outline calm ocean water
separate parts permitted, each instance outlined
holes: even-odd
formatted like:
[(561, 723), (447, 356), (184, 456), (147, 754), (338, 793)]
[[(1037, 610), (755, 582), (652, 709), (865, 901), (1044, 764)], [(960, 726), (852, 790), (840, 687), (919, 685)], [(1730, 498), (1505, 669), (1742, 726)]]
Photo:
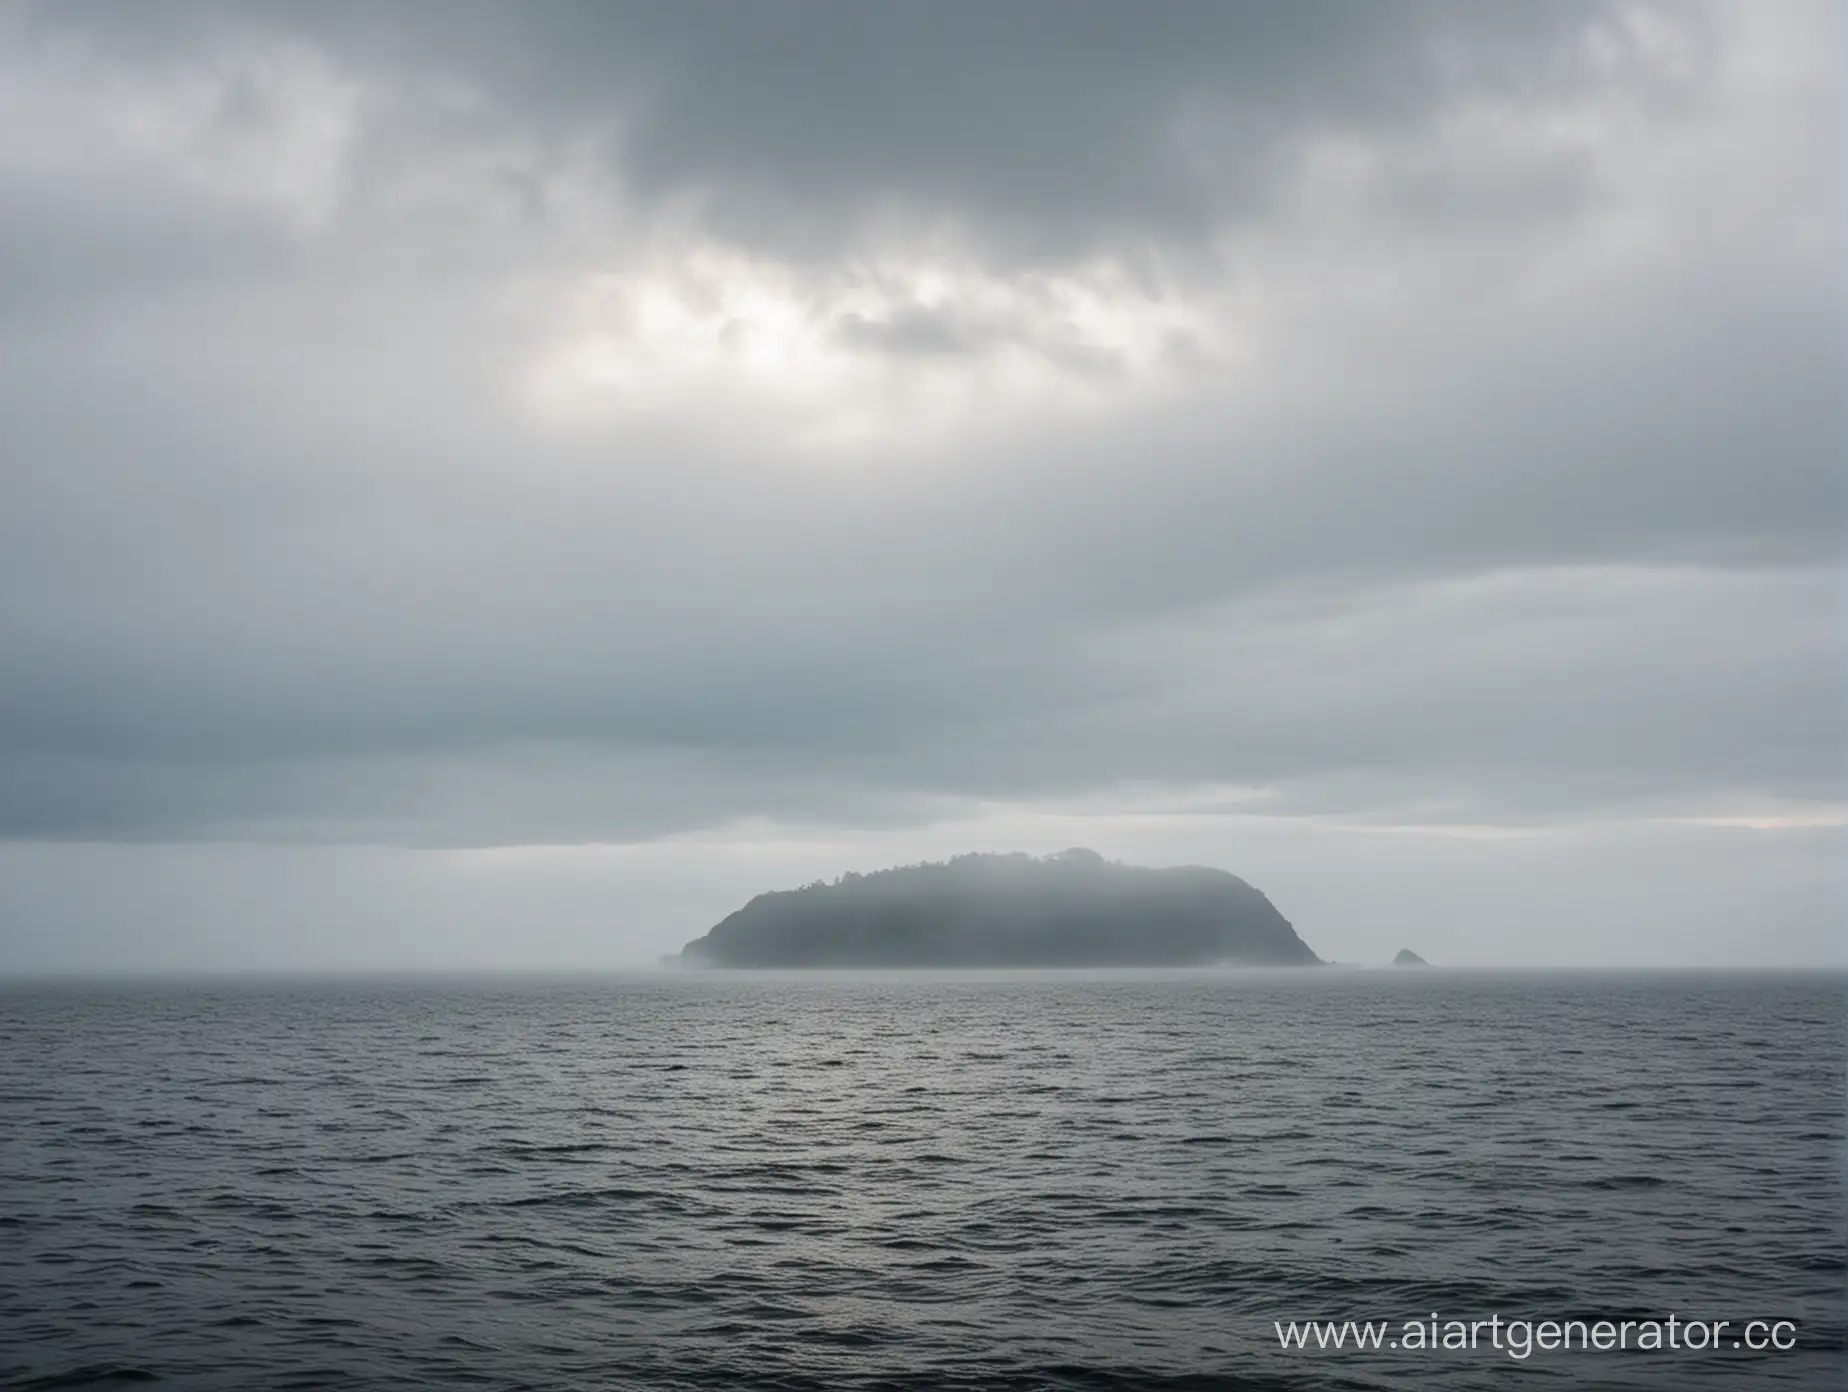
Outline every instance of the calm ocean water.
[[(1834, 1388), (1844, 1384), (1844, 997), (1841, 977), (1518, 977), (1328, 971), (1279, 975), (923, 977), (666, 976), (551, 982), (16, 986), (0, 989), (0, 1382), (34, 1388), (152, 1379), (180, 1388), (1501, 1388)], [(1786, 1353), (1405, 1351), (1283, 1353), (1275, 1320), (1425, 1320), (1429, 1319), (1793, 1319), (1800, 1347)]]

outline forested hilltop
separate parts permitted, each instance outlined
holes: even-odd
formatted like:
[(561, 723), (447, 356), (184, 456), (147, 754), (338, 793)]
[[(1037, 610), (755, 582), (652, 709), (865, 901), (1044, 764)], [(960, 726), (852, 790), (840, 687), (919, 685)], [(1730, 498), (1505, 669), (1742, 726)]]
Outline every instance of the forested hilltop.
[(1255, 965), (1316, 965), (1319, 960), (1262, 892), (1226, 871), (1201, 867), (1153, 869), (1107, 861), (1092, 850), (1074, 849), (1046, 857), (973, 854), (944, 862), (907, 866), (758, 896), (686, 947), (678, 960), (690, 965), (775, 968), (874, 967), (1188, 966), (1227, 963)]

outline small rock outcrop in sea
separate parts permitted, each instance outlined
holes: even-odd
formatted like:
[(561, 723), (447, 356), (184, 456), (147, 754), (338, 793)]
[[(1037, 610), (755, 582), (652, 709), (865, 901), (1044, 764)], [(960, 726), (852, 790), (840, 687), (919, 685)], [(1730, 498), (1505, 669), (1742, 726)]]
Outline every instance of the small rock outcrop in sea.
[(1430, 965), (1427, 961), (1417, 954), (1408, 949), (1401, 949), (1394, 958), (1392, 965), (1397, 966), (1423, 967)]
[(943, 863), (908, 866), (758, 896), (684, 949), (679, 962), (689, 965), (766, 968), (870, 967), (881, 968), (1180, 966), (1227, 964), (1282, 966), (1319, 965), (1319, 960), (1262, 892), (1227, 871), (1200, 867), (1153, 869), (1108, 862), (1094, 851), (1075, 849), (1050, 856), (968, 855)]

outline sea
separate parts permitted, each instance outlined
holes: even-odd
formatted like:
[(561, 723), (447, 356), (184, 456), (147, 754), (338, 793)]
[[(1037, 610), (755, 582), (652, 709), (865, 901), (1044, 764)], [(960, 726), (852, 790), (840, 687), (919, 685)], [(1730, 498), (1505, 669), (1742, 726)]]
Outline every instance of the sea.
[[(1830, 1389), (1843, 1387), (1848, 1223), (1844, 1216), (1845, 1016), (1841, 975), (1527, 974), (1322, 969), (1290, 972), (805, 975), (705, 973), (547, 978), (12, 983), (0, 987), (0, 1386), (27, 1389), (152, 1385), (207, 1389), (1168, 1389)], [(1602, 1321), (1623, 1346), (1589, 1346)]]

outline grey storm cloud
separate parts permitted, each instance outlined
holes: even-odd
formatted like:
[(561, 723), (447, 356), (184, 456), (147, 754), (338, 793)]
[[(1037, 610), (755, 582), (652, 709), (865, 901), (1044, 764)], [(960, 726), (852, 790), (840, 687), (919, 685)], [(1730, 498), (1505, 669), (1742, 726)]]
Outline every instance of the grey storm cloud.
[[(646, 198), (694, 197), (727, 231), (836, 241), (844, 218), (883, 213), (977, 223), (984, 233), (1059, 247), (1144, 229), (1204, 236), (1228, 214), (1261, 208), (1303, 139), (1327, 131), (1415, 131), (1457, 102), (1483, 96), (1532, 100), (1606, 81), (1585, 44), (1589, 27), (1622, 12), (1576, 1), (1543, 7), (1465, 6), (1410, 0), (1383, 6), (1180, 3), (1153, 14), (1107, 3), (876, 7), (830, 2), (786, 6), (457, 3), (438, 12), (337, 2), (319, 6), (204, 4), (153, 7), (41, 4), (27, 9), (27, 29), (71, 32), (136, 62), (149, 53), (183, 61), (203, 47), (252, 33), (285, 33), (332, 51), (365, 81), (441, 73), (494, 105), (509, 123), (587, 141)], [(1673, 102), (1689, 81), (1662, 78), (1649, 61), (1647, 30), (1610, 22), (1601, 31), (1642, 98)], [(221, 98), (219, 119), (237, 123), (266, 115), (264, 88), (250, 81)], [(1676, 37), (1705, 65), (1715, 38), (1698, 11), (1679, 16)]]
[(1713, 824), (1839, 826), (1843, 804), (1842, 12), (1808, 4), (716, 6), (41, 3), (0, 9), (0, 827), (12, 843), (256, 843), (440, 848), (655, 842), (740, 827), (851, 826), (894, 837), (971, 818), (1162, 805), (1380, 828)]

